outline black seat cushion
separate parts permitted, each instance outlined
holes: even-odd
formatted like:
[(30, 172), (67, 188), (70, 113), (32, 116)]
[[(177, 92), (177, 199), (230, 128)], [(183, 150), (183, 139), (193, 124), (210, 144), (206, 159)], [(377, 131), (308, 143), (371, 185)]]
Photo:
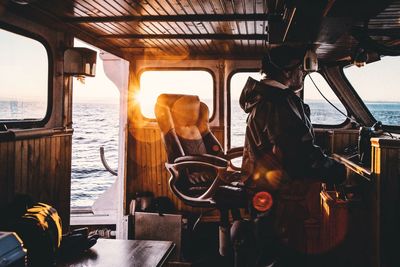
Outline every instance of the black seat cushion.
[[(209, 154), (214, 155), (223, 155), (222, 147), (210, 130), (209, 125), (209, 113), (208, 108), (205, 104), (201, 102), (197, 96), (188, 95), (163, 94), (158, 97), (155, 109), (156, 118), (161, 130), (168, 158), (168, 163), (173, 163), (178, 158), (184, 156)], [(179, 189), (188, 194), (194, 196), (202, 194), (212, 183), (216, 175), (215, 170), (208, 168), (190, 168), (180, 173), (178, 182), (176, 185)]]

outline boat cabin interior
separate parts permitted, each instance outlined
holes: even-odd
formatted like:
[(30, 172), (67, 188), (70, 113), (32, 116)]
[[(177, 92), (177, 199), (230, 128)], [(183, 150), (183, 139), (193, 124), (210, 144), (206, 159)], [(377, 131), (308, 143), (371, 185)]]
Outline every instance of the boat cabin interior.
[[(100, 237), (95, 245), (73, 260), (56, 260), (58, 266), (256, 266), (360, 266), (387, 267), (400, 265), (400, 111), (400, 2), (385, 0), (170, 0), (0, 0), (0, 209), (8, 209), (15, 199), (24, 195), (53, 207), (61, 218), (63, 235), (86, 227)], [(345, 166), (344, 184), (332, 185), (319, 182), (294, 182), (282, 215), (287, 221), (284, 259), (261, 263), (256, 259), (270, 251), (245, 238), (262, 218), (252, 211), (267, 214), (274, 204), (274, 194), (260, 192), (250, 197), (242, 183), (241, 162), (246, 136), (246, 113), (240, 108), (239, 97), (248, 77), (260, 80), (261, 58), (280, 45), (304, 49), (304, 88), (296, 94), (309, 105), (316, 143), (327, 155)], [(111, 110), (107, 104), (90, 101), (100, 97), (105, 87), (114, 88), (115, 108)], [(303, 258), (296, 265), (279, 263), (292, 256)], [(104, 140), (104, 148), (85, 140), (90, 134), (94, 141)], [(92, 104), (78, 105), (81, 94)], [(96, 197), (86, 203), (83, 199), (94, 192)], [(115, 145), (113, 152), (107, 147), (111, 138)], [(96, 152), (94, 158), (88, 155), (93, 146)], [(2, 212), (0, 221), (11, 215)], [(86, 88), (96, 79), (93, 90)]]

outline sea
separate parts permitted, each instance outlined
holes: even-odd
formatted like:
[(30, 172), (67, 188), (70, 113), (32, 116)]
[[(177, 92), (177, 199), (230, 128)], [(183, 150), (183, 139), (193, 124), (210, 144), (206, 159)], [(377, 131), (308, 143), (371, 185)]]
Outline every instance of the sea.
[[(116, 177), (106, 171), (101, 162), (100, 157), (100, 147), (104, 146), (106, 160), (112, 169), (117, 170), (118, 166), (118, 143), (119, 121), (119, 107), (118, 103), (82, 103), (76, 102), (73, 106), (73, 127), (74, 129), (72, 151), (72, 171), (71, 194), (71, 207), (90, 207), (97, 198), (115, 181)], [(43, 116), (43, 105), (36, 103), (9, 101), (0, 101), (0, 118), (10, 118), (19, 119), (38, 116)], [(384, 124), (393, 125), (400, 125), (400, 103), (396, 102), (367, 102), (366, 104), (376, 119), (381, 120)], [(320, 124), (341, 124), (346, 118), (327, 103), (322, 101), (310, 101), (311, 117), (313, 123)], [(243, 112), (237, 103), (233, 102), (231, 108), (231, 116), (232, 120), (231, 129), (231, 147), (243, 146), (247, 115)]]

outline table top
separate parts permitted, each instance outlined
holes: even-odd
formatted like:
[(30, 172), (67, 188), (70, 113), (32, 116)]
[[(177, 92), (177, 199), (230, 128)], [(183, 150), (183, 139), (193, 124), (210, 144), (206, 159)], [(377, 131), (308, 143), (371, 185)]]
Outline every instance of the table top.
[(162, 266), (169, 255), (173, 250), (175, 246), (173, 242), (167, 241), (134, 240), (123, 240), (99, 239), (96, 244), (89, 250), (83, 254), (75, 258), (56, 263), (58, 267), (72, 267), (85, 266), (106, 267), (110, 266), (113, 267), (120, 266), (149, 267)]

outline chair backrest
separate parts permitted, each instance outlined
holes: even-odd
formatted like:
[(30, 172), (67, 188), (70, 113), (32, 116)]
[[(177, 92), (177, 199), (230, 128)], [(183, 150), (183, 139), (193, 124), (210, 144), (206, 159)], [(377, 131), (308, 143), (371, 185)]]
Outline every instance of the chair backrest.
[(209, 126), (209, 111), (207, 105), (200, 101), (198, 96), (190, 95), (166, 94), (161, 94), (158, 98), (155, 107), (155, 113), (157, 121), (161, 130), (168, 157), (168, 162), (173, 163), (175, 159), (182, 156), (208, 154), (217, 155), (223, 154), (222, 148), (219, 142), (211, 132)]

